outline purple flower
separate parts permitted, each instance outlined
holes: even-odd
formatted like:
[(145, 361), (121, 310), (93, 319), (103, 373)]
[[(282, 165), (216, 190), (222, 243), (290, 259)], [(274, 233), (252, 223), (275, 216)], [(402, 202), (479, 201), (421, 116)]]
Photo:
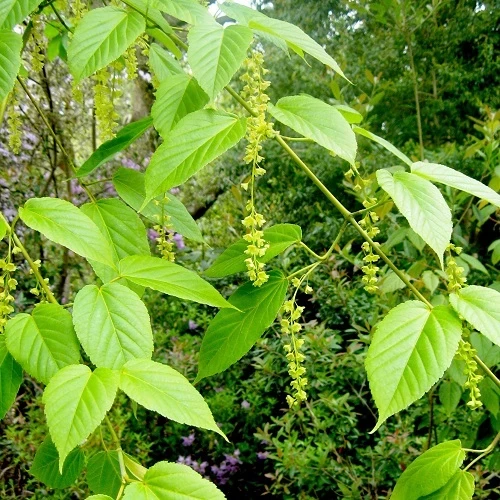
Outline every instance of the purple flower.
[(180, 193), (180, 189), (177, 187), (173, 187), (175, 188), (170, 189), (170, 193), (173, 195), (178, 195)]
[(241, 403), (241, 407), (246, 410), (250, 408), (250, 406), (251, 406), (249, 402), (245, 400), (244, 399)]
[(263, 452), (257, 452), (257, 458), (260, 460), (264, 460), (268, 458), (269, 452), (265, 451)]
[(182, 445), (188, 447), (192, 445), (195, 440), (195, 435), (196, 434), (192, 433), (187, 437), (181, 436), (182, 440)]
[(132, 160), (128, 158), (126, 158), (122, 160), (122, 165), (128, 168), (139, 171), (141, 170), (141, 167), (136, 163)]
[(149, 229), (148, 232), (148, 236), (150, 240), (155, 241), (156, 241), (156, 238), (160, 237), (157, 231), (153, 229)]
[(188, 322), (188, 326), (189, 330), (196, 330), (198, 328), (198, 324), (194, 321), (190, 319)]
[(178, 233), (175, 233), (173, 237), (173, 239), (178, 249), (181, 250), (185, 248), (185, 244), (182, 235)]

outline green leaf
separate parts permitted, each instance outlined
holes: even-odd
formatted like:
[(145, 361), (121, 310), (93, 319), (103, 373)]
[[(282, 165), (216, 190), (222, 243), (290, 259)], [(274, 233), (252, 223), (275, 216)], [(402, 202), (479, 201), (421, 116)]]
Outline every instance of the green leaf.
[(205, 479), (191, 468), (182, 464), (163, 462), (158, 462), (149, 469), (146, 473), (143, 482), (129, 484), (125, 489), (123, 500), (174, 500), (178, 499), (187, 500), (223, 500), (227, 497), (212, 483)]
[(488, 378), (484, 378), (478, 385), (480, 390), (481, 396), (481, 400), (487, 410), (492, 414), (495, 419), (498, 419), (500, 411), (500, 388), (492, 380)]
[(145, 176), (146, 201), (148, 202), (154, 197), (170, 189), (183, 183), (203, 167), (239, 142), (246, 132), (246, 118), (239, 119), (233, 115), (212, 110), (199, 110), (184, 117), (169, 134), (164, 142), (153, 155)]
[(374, 134), (373, 133), (358, 126), (353, 126), (353, 131), (358, 134), (363, 136), (382, 146), (401, 160), (409, 166), (412, 167), (413, 163), (407, 156), (394, 146), (390, 143), (384, 139)]
[(102, 451), (97, 453), (90, 458), (87, 465), (87, 472), (86, 477), (89, 488), (95, 493), (99, 493), (104, 495), (108, 495), (113, 498), (117, 497), (122, 482), (118, 452), (114, 451)]
[(442, 443), (428, 450), (411, 463), (401, 476), (398, 481), (390, 500), (418, 500), (425, 496), (436, 492), (446, 484), (458, 471), (465, 457), (465, 453), (462, 449), (459, 439)]
[(238, 4), (225, 2), (221, 7), (228, 15), (233, 16), (240, 22), (248, 26), (259, 33), (263, 33), (284, 40), (290, 48), (303, 58), (303, 51), (332, 69), (343, 77), (346, 78), (336, 61), (326, 52), (324, 48), (315, 41), (296, 26), (287, 22), (276, 19), (270, 18), (255, 10)]
[(497, 239), (488, 247), (488, 251), (492, 251), (492, 257), (491, 257), (493, 265), (496, 265), (500, 260), (500, 239)]
[(450, 241), (452, 230), (452, 221), (451, 212), (441, 193), (432, 183), (413, 174), (405, 172), (396, 172), (393, 176), (386, 170), (381, 169), (376, 172), (378, 183), (391, 197), (399, 210), (407, 219), (411, 227), (436, 253), (443, 267), (443, 254)]
[(98, 368), (93, 372), (86, 365), (71, 365), (62, 369), (52, 377), (43, 394), (43, 402), (45, 406), (45, 413), (51, 437), (59, 453), (59, 469), (61, 472), (65, 461), (71, 450), (82, 442), (98, 427), (113, 404), (118, 386), (118, 373), (105, 368)]
[[(120, 197), (133, 208), (138, 211), (144, 203), (145, 197), (144, 178), (144, 174), (128, 168), (121, 168), (114, 174), (113, 181), (116, 190)], [(173, 194), (165, 193), (168, 200), (164, 207), (165, 213), (171, 217), (170, 221), (174, 230), (193, 241), (204, 242), (202, 234), (197, 224), (183, 204)], [(148, 219), (156, 225), (162, 216), (162, 209), (161, 205), (156, 205), (154, 201), (150, 201), (140, 212)], [(163, 197), (157, 199), (162, 202)]]
[(76, 175), (77, 179), (88, 175), (105, 163), (113, 158), (117, 154), (130, 146), (134, 142), (142, 136), (153, 123), (153, 118), (149, 116), (131, 123), (121, 129), (114, 138), (101, 144), (97, 150), (93, 153), (77, 171)]
[(77, 364), (80, 359), (80, 347), (74, 331), (70, 313), (61, 306), (49, 303), (43, 303), (36, 306), (31, 315), (23, 313), (17, 315), (8, 321), (5, 330), (7, 348), (14, 358), (28, 373), (41, 382), (46, 383), (62, 368), (68, 365)]
[(99, 229), (91, 219), (71, 203), (67, 201), (55, 198), (34, 198), (27, 201), (23, 207), (19, 209), (19, 216), (27, 226), (41, 233), (54, 242), (64, 246), (78, 254), (88, 259), (94, 260), (113, 267), (113, 259), (110, 246)]
[(188, 61), (195, 77), (212, 102), (218, 94), (230, 81), (245, 59), (247, 51), (253, 39), (252, 31), (248, 28), (240, 25), (233, 25), (223, 28), (219, 23), (200, 24), (194, 27), (189, 31), (188, 40), (189, 40)]
[(467, 263), (470, 267), (471, 268), (479, 271), (487, 275), (489, 275), (488, 271), (482, 263), (476, 258), (470, 255), (466, 254), (462, 252), (459, 258)]
[(3, 216), (4, 215), (0, 215), (0, 241), (4, 238), (9, 228), (8, 224)]
[(149, 360), (136, 359), (126, 363), (121, 370), (120, 387), (131, 399), (148, 409), (157, 412), (165, 417), (180, 423), (214, 431), (225, 437), (214, 421), (212, 414), (207, 404), (201, 395), (184, 376), (169, 366)]
[(196, 80), (190, 77), (187, 74), (183, 73), (168, 77), (161, 83), (156, 93), (156, 100), (151, 111), (154, 121), (154, 126), (163, 138), (166, 138), (173, 126), (182, 118), (192, 112), (202, 109), (209, 101), (208, 97), (198, 84)]
[(239, 310), (229, 309), (220, 311), (211, 322), (206, 332), (201, 345), (199, 365), (196, 381), (223, 371), (233, 364), (246, 354), (265, 331), (274, 321), (285, 298), (288, 282), (280, 272), (272, 271), (269, 275), (269, 281), (260, 287), (256, 287), (250, 282), (243, 285), (230, 297), (229, 302)]
[(450, 302), (454, 309), (461, 315), (476, 329), (488, 338), (493, 343), (500, 346), (500, 293), (494, 289), (478, 286), (468, 286), (455, 293), (450, 294)]
[(440, 164), (423, 162), (416, 162), (411, 165), (411, 169), (413, 173), (431, 181), (441, 183), (454, 188), (461, 190), (485, 200), (499, 208), (500, 208), (500, 195), (484, 184), (462, 173), (446, 166)]
[(195, 0), (153, 0), (152, 5), (155, 7), (171, 16), (181, 20), (189, 24), (193, 25), (209, 23), (211, 24), (214, 22), (214, 18), (209, 13), (206, 8), (202, 6)]
[(466, 471), (462, 470), (458, 470), (449, 480), (445, 485), (434, 493), (420, 498), (419, 500), (471, 500), (474, 493), (474, 479), (473, 475)]
[(98, 70), (103, 68), (121, 56), (127, 49), (144, 31), (146, 26), (144, 16), (134, 11), (129, 11), (112, 6), (89, 10), (78, 24), (71, 43), (68, 49), (68, 64), (76, 83), (89, 76)]
[(156, 257), (138, 256), (131, 256), (123, 259), (120, 263), (119, 270), (121, 276), (139, 285), (151, 288), (166, 294), (208, 305), (216, 307), (232, 307), (219, 293), (215, 288), (192, 271), (186, 269), (181, 266)]
[(462, 394), (462, 390), (460, 386), (456, 383), (452, 381), (443, 381), (439, 388), (439, 398), (442, 405), (447, 415), (450, 416), (454, 411), (457, 407), (461, 399)]
[[(207, 277), (214, 278), (219, 278), (241, 272), (246, 271), (245, 259), (249, 257), (244, 253), (249, 243), (242, 238), (225, 250), (204, 273)], [(300, 242), (302, 238), (302, 232), (300, 226), (292, 224), (278, 224), (264, 230), (263, 238), (270, 245), (265, 255), (259, 260), (266, 263), (295, 243)]]
[(15, 400), (23, 378), (22, 369), (20, 365), (16, 362), (7, 349), (5, 342), (5, 335), (0, 335), (0, 420), (3, 419), (6, 414), (11, 407)]
[(170, 76), (180, 74), (184, 74), (184, 71), (178, 62), (164, 49), (159, 45), (155, 43), (150, 45), (149, 58), (149, 63), (157, 79), (161, 82)]
[(79, 291), (75, 299), (73, 309), (73, 319), (77, 335), (83, 347), (95, 366), (113, 369), (120, 369), (127, 361), (138, 358), (145, 358), (150, 359), (153, 351), (153, 337), (147, 308), (135, 292), (120, 284), (114, 282), (103, 285), (100, 289), (94, 285), (88, 285)]
[(483, 335), (475, 331), (470, 334), (469, 341), (476, 350), (478, 355), (485, 364), (489, 367), (495, 366), (500, 363), (500, 347), (494, 344)]
[(392, 309), (377, 326), (367, 356), (365, 364), (372, 394), (379, 412), (379, 419), (372, 433), (390, 416), (406, 408), (412, 403), (420, 398), (439, 380), (450, 365), (456, 352), (462, 332), (462, 326), (457, 314), (448, 306), (438, 306), (430, 310), (421, 301), (408, 301)]
[(56, 448), (49, 434), (37, 450), (34, 460), (29, 472), (37, 479), (49, 487), (57, 489), (66, 488), (72, 485), (76, 480), (80, 474), (85, 464), (85, 456), (81, 449), (77, 448), (68, 455), (61, 474), (59, 470), (59, 455)]
[[(20, 23), (32, 12), (38, 7), (42, 0), (0, 0), (0, 28), (3, 29), (10, 30), (15, 26)], [(4, 37), (0, 32), (0, 40)]]
[(145, 227), (136, 212), (130, 208), (117, 198), (111, 198), (107, 199), (101, 199), (94, 203), (89, 203), (81, 207), (81, 211), (85, 213), (97, 226), (108, 241), (112, 249), (115, 263), (128, 255), (150, 255), (150, 250)]
[(99, 494), (97, 495), (93, 495), (87, 498), (86, 500), (113, 500), (115, 499), (107, 495)]
[(162, 30), (165, 34), (171, 34), (174, 32), (172, 28), (158, 9), (153, 7), (153, 2), (150, 0), (128, 0), (128, 4), (132, 6), (136, 10), (145, 18), (151, 21)]
[(22, 35), (6, 30), (0, 30), (0, 102), (7, 98), (7, 97), (13, 88), (19, 68), (21, 63), (21, 59), (20, 55), (23, 44)]
[(431, 295), (433, 294), (438, 287), (440, 282), (439, 281), (439, 277), (433, 272), (429, 270), (427, 270), (422, 273), (422, 281), (423, 281), (426, 288), (430, 291)]
[(275, 106), (268, 104), (269, 113), (276, 119), (300, 134), (312, 140), (327, 149), (334, 152), (342, 158), (353, 164), (355, 160), (357, 148), (356, 138), (349, 124), (339, 111), (332, 106), (316, 98), (306, 95), (284, 97), (279, 100)]
[(360, 123), (363, 119), (363, 115), (356, 110), (346, 105), (337, 104), (332, 106), (339, 111), (342, 115), (348, 122), (350, 124)]

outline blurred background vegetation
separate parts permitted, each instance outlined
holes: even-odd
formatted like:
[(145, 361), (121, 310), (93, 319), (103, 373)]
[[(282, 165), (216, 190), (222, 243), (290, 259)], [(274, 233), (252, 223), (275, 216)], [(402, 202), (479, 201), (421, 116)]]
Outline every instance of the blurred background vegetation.
[[(223, 374), (206, 379), (198, 386), (231, 442), (226, 444), (212, 434), (178, 425), (132, 404), (125, 397), (112, 409), (112, 420), (120, 429), (124, 450), (148, 465), (162, 459), (186, 463), (218, 484), (229, 499), (261, 497), (281, 499), (387, 499), (399, 475), (422, 450), (446, 439), (460, 438), (466, 448), (484, 448), (500, 428), (499, 390), (486, 380), (482, 382), (483, 407), (476, 411), (467, 410), (462, 368), (457, 360), (429, 395), (391, 419), (374, 434), (369, 434), (377, 419), (363, 364), (373, 327), (388, 309), (411, 296), (400, 281), (385, 268), (378, 297), (363, 291), (359, 237), (347, 231), (332, 258), (309, 279), (314, 294), (299, 296), (297, 301), (306, 308), (304, 315), (306, 364), (310, 383), (308, 403), (298, 410), (289, 412), (285, 399), (289, 381), (279, 328), (271, 328), (248, 355)], [(352, 85), (312, 60), (289, 56), (262, 41), (272, 100), (305, 92), (333, 104), (348, 104), (364, 116), (363, 126), (398, 146), (415, 161), (422, 158), (455, 168), (500, 190), (500, 8), (497, 1), (339, 0), (257, 0), (254, 6), (269, 15), (297, 24), (326, 48), (340, 64)], [(239, 186), (248, 173), (240, 145), (181, 187), (179, 196), (201, 226), (207, 246), (178, 238), (177, 262), (202, 273), (225, 247), (241, 237), (245, 195)], [(22, 146), (19, 155), (9, 150), (6, 120), (0, 128), (0, 209), (12, 219), (26, 197), (56, 195), (80, 204), (86, 199), (76, 181), (64, 181), (68, 169), (33, 106), (19, 92), (19, 108), (22, 114)], [(75, 101), (65, 62), (65, 41), (54, 28), (59, 22), (48, 8), (40, 17), (46, 27), (46, 66), (35, 73), (29, 59), (24, 62), (30, 76), (30, 88), (78, 165), (98, 146), (90, 83), (82, 85), (83, 101)], [(266, 175), (259, 180), (257, 204), (270, 225), (283, 222), (300, 224), (307, 244), (319, 254), (329, 247), (342, 221), (339, 215), (274, 143), (264, 147)], [(0, 498), (5, 499), (39, 498), (74, 499), (89, 495), (82, 483), (64, 491), (49, 490), (28, 474), (35, 452), (47, 433), (40, 401), (41, 387), (27, 377), (15, 405), (0, 424)], [(488, 206), (452, 189), (443, 190), (454, 216), (453, 242), (465, 249), (458, 261), (466, 271), (469, 282), (500, 289), (500, 232), (497, 214)], [(151, 292), (145, 296), (155, 330), (156, 359), (170, 364), (193, 381), (201, 339), (214, 310)], [(395, 211), (382, 214), (380, 242), (426, 297), (433, 301), (446, 288), (433, 255)], [(94, 279), (84, 261), (26, 231), (26, 243), (41, 260), (56, 294), (69, 303), (77, 290)], [(346, 165), (317, 146), (302, 142), (293, 147), (350, 210), (362, 209), (355, 190), (344, 177)], [(154, 91), (146, 62), (141, 60), (140, 78), (133, 82), (123, 81), (123, 95), (116, 101), (121, 125), (149, 114)], [(108, 180), (119, 166), (143, 170), (159, 140), (153, 132), (95, 174), (92, 189), (99, 196), (117, 196)], [(499, 498), (500, 451), (496, 451), (469, 471), (476, 475), (476, 499)], [(374, 178), (375, 169), (394, 165), (394, 156), (360, 138), (358, 159), (364, 176)], [(292, 248), (270, 265), (290, 273), (311, 262), (303, 250)], [(35, 282), (23, 266), (15, 305), (18, 312), (30, 309), (37, 299), (28, 292)], [(493, 371), (500, 364), (500, 349), (475, 335), (470, 340)], [(240, 275), (213, 283), (228, 295), (244, 278)], [(99, 438), (84, 444), (89, 454), (99, 451)], [(223, 96), (216, 105), (229, 110), (235, 105)]]

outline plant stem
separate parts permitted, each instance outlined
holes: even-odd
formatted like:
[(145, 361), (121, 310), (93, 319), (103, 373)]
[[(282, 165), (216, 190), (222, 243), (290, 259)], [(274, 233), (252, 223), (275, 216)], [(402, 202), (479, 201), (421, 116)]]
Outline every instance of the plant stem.
[[(27, 87), (18, 75), (17, 79), (23, 89), (45, 124), (50, 134), (51, 134), (60, 150), (66, 158), (71, 169), (72, 169), (75, 174), (77, 170), (73, 163), (72, 159), (62, 144), (58, 136), (53, 129), (47, 117)], [(81, 183), (82, 186), (91, 200), (95, 203), (95, 198), (85, 184)]]
[(493, 451), (500, 440), (500, 432), (499, 432), (494, 439), (486, 449), (477, 457), (466, 467), (462, 470), (467, 471), (473, 465), (480, 460)]
[(479, 357), (480, 356), (474, 355), (474, 359), (490, 379), (500, 388), (500, 380), (496, 376), (487, 366)]

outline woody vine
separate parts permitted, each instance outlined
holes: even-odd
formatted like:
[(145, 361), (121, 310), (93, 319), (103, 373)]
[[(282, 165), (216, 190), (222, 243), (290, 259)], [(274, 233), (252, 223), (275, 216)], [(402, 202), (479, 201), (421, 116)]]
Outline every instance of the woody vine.
[[(120, 464), (120, 485), (113, 497), (97, 490), (94, 499), (170, 498), (174, 493), (189, 498), (225, 498), (218, 488), (185, 465), (161, 461), (147, 470), (125, 451), (107, 415), (119, 390), (135, 402), (172, 420), (218, 433), (227, 440), (195, 386), (172, 367), (151, 360), (154, 347), (149, 314), (141, 298), (145, 288), (219, 308), (204, 336), (196, 381), (221, 372), (242, 358), (276, 320), (280, 325), (291, 384), (287, 400), (291, 412), (307, 401), (307, 359), (301, 350), (302, 308), (296, 301), (298, 291), (313, 292), (307, 281), (338, 248), (346, 227), (352, 226), (362, 239), (362, 281), (365, 291), (376, 295), (383, 265), (392, 270), (415, 297), (396, 306), (375, 327), (365, 366), (379, 416), (372, 433), (387, 420), (431, 391), (455, 357), (465, 362), (470, 411), (482, 405), (478, 383), (487, 376), (500, 388), (500, 381), (476, 353), (468, 338), (473, 329), (500, 347), (500, 292), (468, 283), (455, 259), (462, 250), (452, 243), (452, 214), (436, 184), (458, 189), (500, 209), (500, 195), (482, 183), (444, 165), (422, 161), (415, 162), (380, 137), (359, 126), (363, 116), (344, 104), (329, 104), (307, 95), (284, 97), (270, 104), (261, 38), (285, 50), (313, 58), (344, 78), (341, 68), (327, 52), (299, 28), (227, 0), (219, 8), (236, 22), (222, 27), (205, 8), (194, 0), (126, 0), (87, 9), (87, 2), (0, 0), (0, 102), (10, 128), (10, 148), (20, 151), (20, 94), (25, 93), (53, 138), (55, 151), (66, 159), (68, 179), (77, 178), (89, 201), (79, 207), (64, 198), (29, 198), (13, 220), (0, 216), (0, 237), (4, 240), (0, 287), (0, 410), (3, 418), (17, 396), (23, 371), (45, 386), (43, 400), (50, 435), (38, 452), (33, 473), (50, 486), (73, 482), (85, 463), (81, 444), (103, 426), (108, 429)], [(247, 199), (241, 227), (242, 238), (224, 251), (202, 276), (175, 263), (173, 229), (201, 242), (203, 238), (195, 223), (170, 192), (244, 139), (248, 174), (241, 184)], [(302, 228), (290, 223), (266, 227), (266, 216), (255, 203), (259, 177), (267, 174), (263, 166), (266, 141), (276, 141), (346, 220), (322, 257), (302, 243)], [(50, 22), (68, 42), (66, 60), (71, 74), (75, 102), (81, 101), (81, 87), (90, 80), (101, 145), (82, 165), (75, 165), (50, 116), (31, 94), (28, 76), (43, 72), (47, 42), (43, 25)], [(475, 481), (467, 469), (496, 447), (500, 433), (485, 450), (464, 449), (458, 439), (430, 447), (403, 473), (390, 498), (437, 498), (460, 491), (472, 499)], [(447, 291), (434, 306), (382, 248), (377, 240), (382, 207), (390, 203), (406, 218), (411, 228), (436, 254), (436, 268), (445, 278)], [(70, 304), (63, 306), (43, 274), (43, 263), (31, 256), (20, 237), (20, 224), (89, 261), (96, 279), (80, 289)], [(346, 178), (364, 207), (351, 213), (290, 146), (296, 140), (310, 140), (346, 161)], [(103, 165), (153, 127), (163, 139), (144, 174), (124, 168), (115, 171), (113, 181), (118, 197), (97, 197), (91, 178)], [(137, 78), (137, 53), (148, 59), (157, 97), (150, 115), (117, 131), (118, 116), (114, 104), (120, 97), (123, 78)], [(392, 152), (399, 162), (396, 168), (377, 170), (376, 182), (361, 175), (356, 137), (364, 136)], [(40, 302), (30, 313), (14, 310), (17, 265), (25, 261), (37, 282), (31, 292)], [(273, 267), (271, 260), (294, 244), (309, 254), (313, 263), (288, 276)], [(248, 280), (226, 300), (206, 278), (219, 278), (242, 272)], [(226, 91), (238, 108), (237, 114), (222, 111), (220, 95)], [(147, 224), (156, 231), (157, 255), (151, 255), (146, 233)], [(169, 26), (164, 13), (189, 25), (186, 34)], [(466, 454), (478, 455), (462, 469)], [(296, 137), (281, 135), (284, 126), (292, 130)], [(58, 458), (49, 468), (43, 466), (55, 453)]]

